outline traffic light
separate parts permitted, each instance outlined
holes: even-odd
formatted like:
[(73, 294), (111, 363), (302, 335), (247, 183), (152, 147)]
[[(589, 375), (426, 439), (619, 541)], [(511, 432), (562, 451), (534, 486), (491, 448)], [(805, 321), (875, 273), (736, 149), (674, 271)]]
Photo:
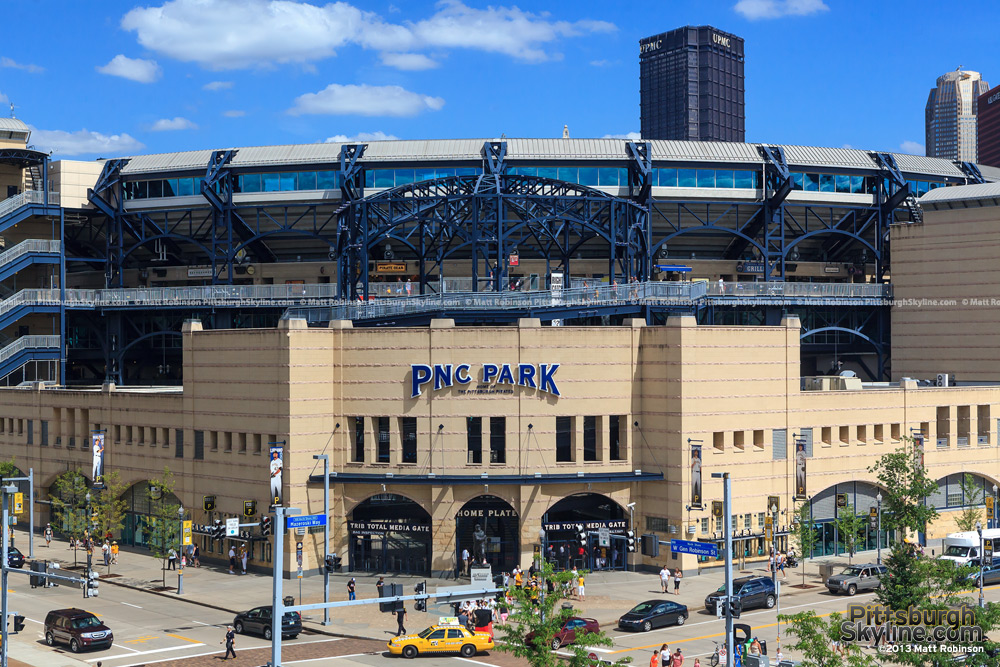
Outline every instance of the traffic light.
[(579, 546), (586, 548), (587, 546), (587, 532), (582, 524), (578, 524), (576, 527), (577, 534), (576, 538)]
[(630, 553), (634, 553), (636, 550), (636, 542), (635, 535), (634, 531), (630, 530), (626, 532), (627, 550)]
[(19, 632), (23, 630), (25, 623), (25, 617), (22, 615), (14, 614), (14, 632)]
[(342, 560), (340, 556), (335, 554), (327, 554), (324, 559), (324, 566), (327, 573), (335, 572), (340, 570), (342, 565)]
[(659, 554), (659, 542), (658, 537), (654, 534), (645, 534), (641, 536), (641, 550), (642, 555), (656, 558)]
[(215, 510), (216, 502), (216, 495), (207, 495), (203, 497), (203, 508), (205, 512), (211, 512)]
[(740, 618), (742, 604), (738, 599), (731, 598), (728, 600), (728, 604), (731, 617), (736, 619)]
[[(415, 611), (426, 612), (427, 610), (427, 599), (417, 599), (414, 603)], [(416, 584), (414, 591), (416, 595), (423, 595), (426, 591), (426, 582), (420, 582)]]
[(225, 527), (222, 521), (217, 518), (213, 523), (211, 530), (211, 535), (213, 539), (223, 539), (225, 536)]
[(260, 528), (262, 536), (269, 536), (272, 532), (272, 518), (269, 516), (264, 516), (260, 522)]
[(98, 597), (99, 593), (98, 589), (99, 587), (99, 573), (95, 570), (91, 569), (86, 573), (84, 584), (84, 597)]
[(252, 517), (256, 515), (256, 500), (245, 500), (243, 513), (245, 517)]
[[(383, 586), (380, 590), (380, 597), (396, 597), (402, 595), (402, 585), (397, 583), (390, 583)], [(403, 607), (403, 602), (380, 602), (379, 607), (381, 612), (395, 612)]]

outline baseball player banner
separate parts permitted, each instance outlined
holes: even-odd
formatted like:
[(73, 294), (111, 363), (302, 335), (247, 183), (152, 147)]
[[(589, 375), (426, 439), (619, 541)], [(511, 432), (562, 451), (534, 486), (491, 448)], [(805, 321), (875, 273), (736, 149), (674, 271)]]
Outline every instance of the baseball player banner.
[(91, 435), (92, 455), (92, 483), (94, 489), (104, 489), (104, 465), (105, 443), (105, 432), (95, 431)]
[(804, 440), (797, 440), (795, 444), (795, 492), (794, 496), (795, 500), (805, 500), (808, 498), (806, 485), (807, 481), (806, 472), (807, 459), (806, 444)]
[(702, 445), (692, 445), (691, 460), (691, 508), (699, 509), (703, 508), (702, 489)]
[(269, 448), (270, 456), (269, 467), (271, 503), (274, 507), (282, 505), (282, 475), (283, 463), (282, 459), (283, 453), (283, 446), (273, 446)]

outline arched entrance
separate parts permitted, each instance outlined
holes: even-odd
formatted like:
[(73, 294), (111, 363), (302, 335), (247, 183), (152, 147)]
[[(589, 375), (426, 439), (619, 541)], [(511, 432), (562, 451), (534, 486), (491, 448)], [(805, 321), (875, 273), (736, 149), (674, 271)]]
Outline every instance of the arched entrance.
[[(574, 566), (591, 570), (627, 569), (628, 555), (626, 532), (631, 529), (624, 507), (603, 494), (583, 493), (567, 497), (554, 504), (543, 516), (543, 527), (546, 532), (546, 542), (544, 546), (546, 557), (557, 569), (567, 569)], [(586, 532), (586, 539), (581, 543), (579, 535)]]
[(414, 574), (429, 574), (431, 559), (431, 516), (421, 505), (405, 497), (389, 492), (370, 497), (355, 507), (348, 522), (349, 542), (349, 567), (351, 571)]
[[(481, 495), (465, 503), (456, 515), (456, 562), (461, 570), (463, 566), (461, 556), (466, 549), (473, 560), (480, 564), (483, 556), (494, 572), (511, 572), (514, 566), (519, 564), (520, 546), (519, 514), (507, 501), (492, 495)], [(485, 541), (476, 542), (477, 526), (482, 530), (481, 536), (485, 534)]]
[(857, 515), (865, 517), (864, 527), (858, 536), (856, 551), (876, 550), (881, 542), (881, 548), (887, 548), (895, 539), (895, 531), (888, 531), (884, 529), (879, 533), (867, 519), (873, 507), (878, 513), (879, 505), (877, 499), (880, 489), (876, 485), (862, 481), (850, 481), (831, 486), (812, 497), (810, 507), (812, 522), (817, 532), (817, 538), (812, 557), (842, 554), (844, 551), (836, 520), (849, 505)]
[(150, 485), (148, 481), (144, 480), (134, 484), (122, 495), (122, 499), (126, 502), (124, 522), (119, 542), (126, 545), (149, 548), (150, 528), (154, 518), (154, 513), (158, 504), (182, 506), (181, 502), (174, 494), (170, 493), (158, 500), (150, 500)]

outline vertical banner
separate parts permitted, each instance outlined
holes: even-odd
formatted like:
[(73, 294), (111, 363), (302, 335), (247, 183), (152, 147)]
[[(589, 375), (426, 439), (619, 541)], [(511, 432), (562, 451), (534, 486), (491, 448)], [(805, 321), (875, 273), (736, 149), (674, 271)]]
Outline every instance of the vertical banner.
[(92, 485), (94, 489), (104, 489), (104, 465), (105, 443), (105, 433), (101, 431), (92, 431)]
[(795, 500), (807, 500), (806, 472), (806, 444), (804, 440), (797, 439), (795, 443)]
[(691, 454), (691, 507), (695, 509), (700, 509), (703, 507), (702, 486), (702, 446), (699, 444), (693, 444)]
[(269, 466), (271, 505), (276, 506), (282, 505), (282, 492), (283, 446), (271, 446), (269, 450), (270, 456)]
[(914, 435), (914, 457), (916, 462), (920, 468), (924, 468), (924, 441), (925, 439), (923, 434), (918, 433)]

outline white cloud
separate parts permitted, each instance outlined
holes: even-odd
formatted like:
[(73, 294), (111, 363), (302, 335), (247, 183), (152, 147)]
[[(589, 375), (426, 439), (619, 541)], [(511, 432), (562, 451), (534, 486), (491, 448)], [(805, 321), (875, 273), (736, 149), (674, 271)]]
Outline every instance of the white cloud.
[[(585, 20), (575, 22), (552, 20), (548, 14), (533, 14), (514, 7), (469, 8), (459, 0), (442, 0), (431, 17), (404, 25), (388, 22), (374, 12), (365, 11), (343, 1), (318, 5), (300, 0), (168, 0), (157, 7), (139, 7), (128, 12), (121, 21), (123, 30), (135, 32), (140, 46), (178, 60), (197, 63), (210, 70), (235, 69), (289, 63), (306, 64), (334, 56), (338, 48), (350, 44), (391, 54), (434, 48), (465, 48), (503, 54), (534, 63), (560, 57), (543, 48), (563, 38), (617, 30), (613, 23)], [(423, 70), (431, 59), (425, 57)]]
[(624, 134), (607, 134), (603, 136), (603, 138), (626, 139), (626, 140), (635, 141), (641, 140), (641, 136), (639, 132), (632, 131)]
[(151, 127), (151, 131), (169, 131), (193, 129), (197, 129), (198, 126), (193, 122), (183, 117), (176, 117), (172, 119), (161, 119), (156, 121)]
[(236, 118), (246, 116), (245, 111), (241, 110), (228, 110), (223, 112), (222, 116), (229, 118)]
[(399, 140), (396, 136), (379, 131), (374, 132), (361, 132), (353, 136), (341, 135), (335, 135), (326, 139), (323, 143), (346, 143), (361, 142), (376, 141)]
[(919, 155), (925, 155), (925, 146), (917, 142), (909, 140), (905, 140), (900, 145), (900, 150), (904, 153)]
[(98, 72), (131, 80), (142, 83), (151, 83), (160, 78), (160, 68), (154, 60), (132, 59), (120, 54), (114, 57), (107, 65), (96, 68)]
[(30, 73), (40, 73), (44, 71), (43, 67), (32, 64), (25, 64), (19, 63), (7, 57), (0, 57), (0, 67), (17, 69), (29, 72)]
[(381, 56), (381, 62), (385, 65), (401, 70), (408, 71), (418, 71), (432, 69), (438, 67), (439, 63), (432, 59), (422, 54), (416, 53), (383, 53)]
[(735, 11), (750, 20), (778, 18), (785, 16), (805, 16), (824, 11), (829, 11), (829, 7), (821, 0), (740, 0), (734, 7)]
[(231, 89), (233, 86), (233, 82), (229, 81), (212, 81), (212, 82), (205, 84), (202, 88), (207, 91), (217, 91)]
[(855, 148), (849, 143), (844, 143), (842, 146), (842, 148), (847, 149), (851, 149)]
[(127, 134), (108, 135), (83, 129), (72, 133), (60, 130), (40, 130), (32, 128), (32, 142), (39, 150), (50, 151), (59, 155), (72, 156), (86, 154), (93, 154), (103, 157), (136, 152), (144, 148), (144, 144)]
[(445, 102), (442, 98), (423, 95), (406, 90), (398, 86), (341, 85), (332, 83), (319, 93), (307, 93), (296, 98), (294, 107), (288, 111), (293, 115), (314, 114), (378, 116), (394, 116), (399, 117), (412, 116), (428, 110), (436, 111), (441, 109)]
[(1, 93), (0, 94), (0, 104), (6, 104), (10, 103), (8, 98), (5, 94)]

